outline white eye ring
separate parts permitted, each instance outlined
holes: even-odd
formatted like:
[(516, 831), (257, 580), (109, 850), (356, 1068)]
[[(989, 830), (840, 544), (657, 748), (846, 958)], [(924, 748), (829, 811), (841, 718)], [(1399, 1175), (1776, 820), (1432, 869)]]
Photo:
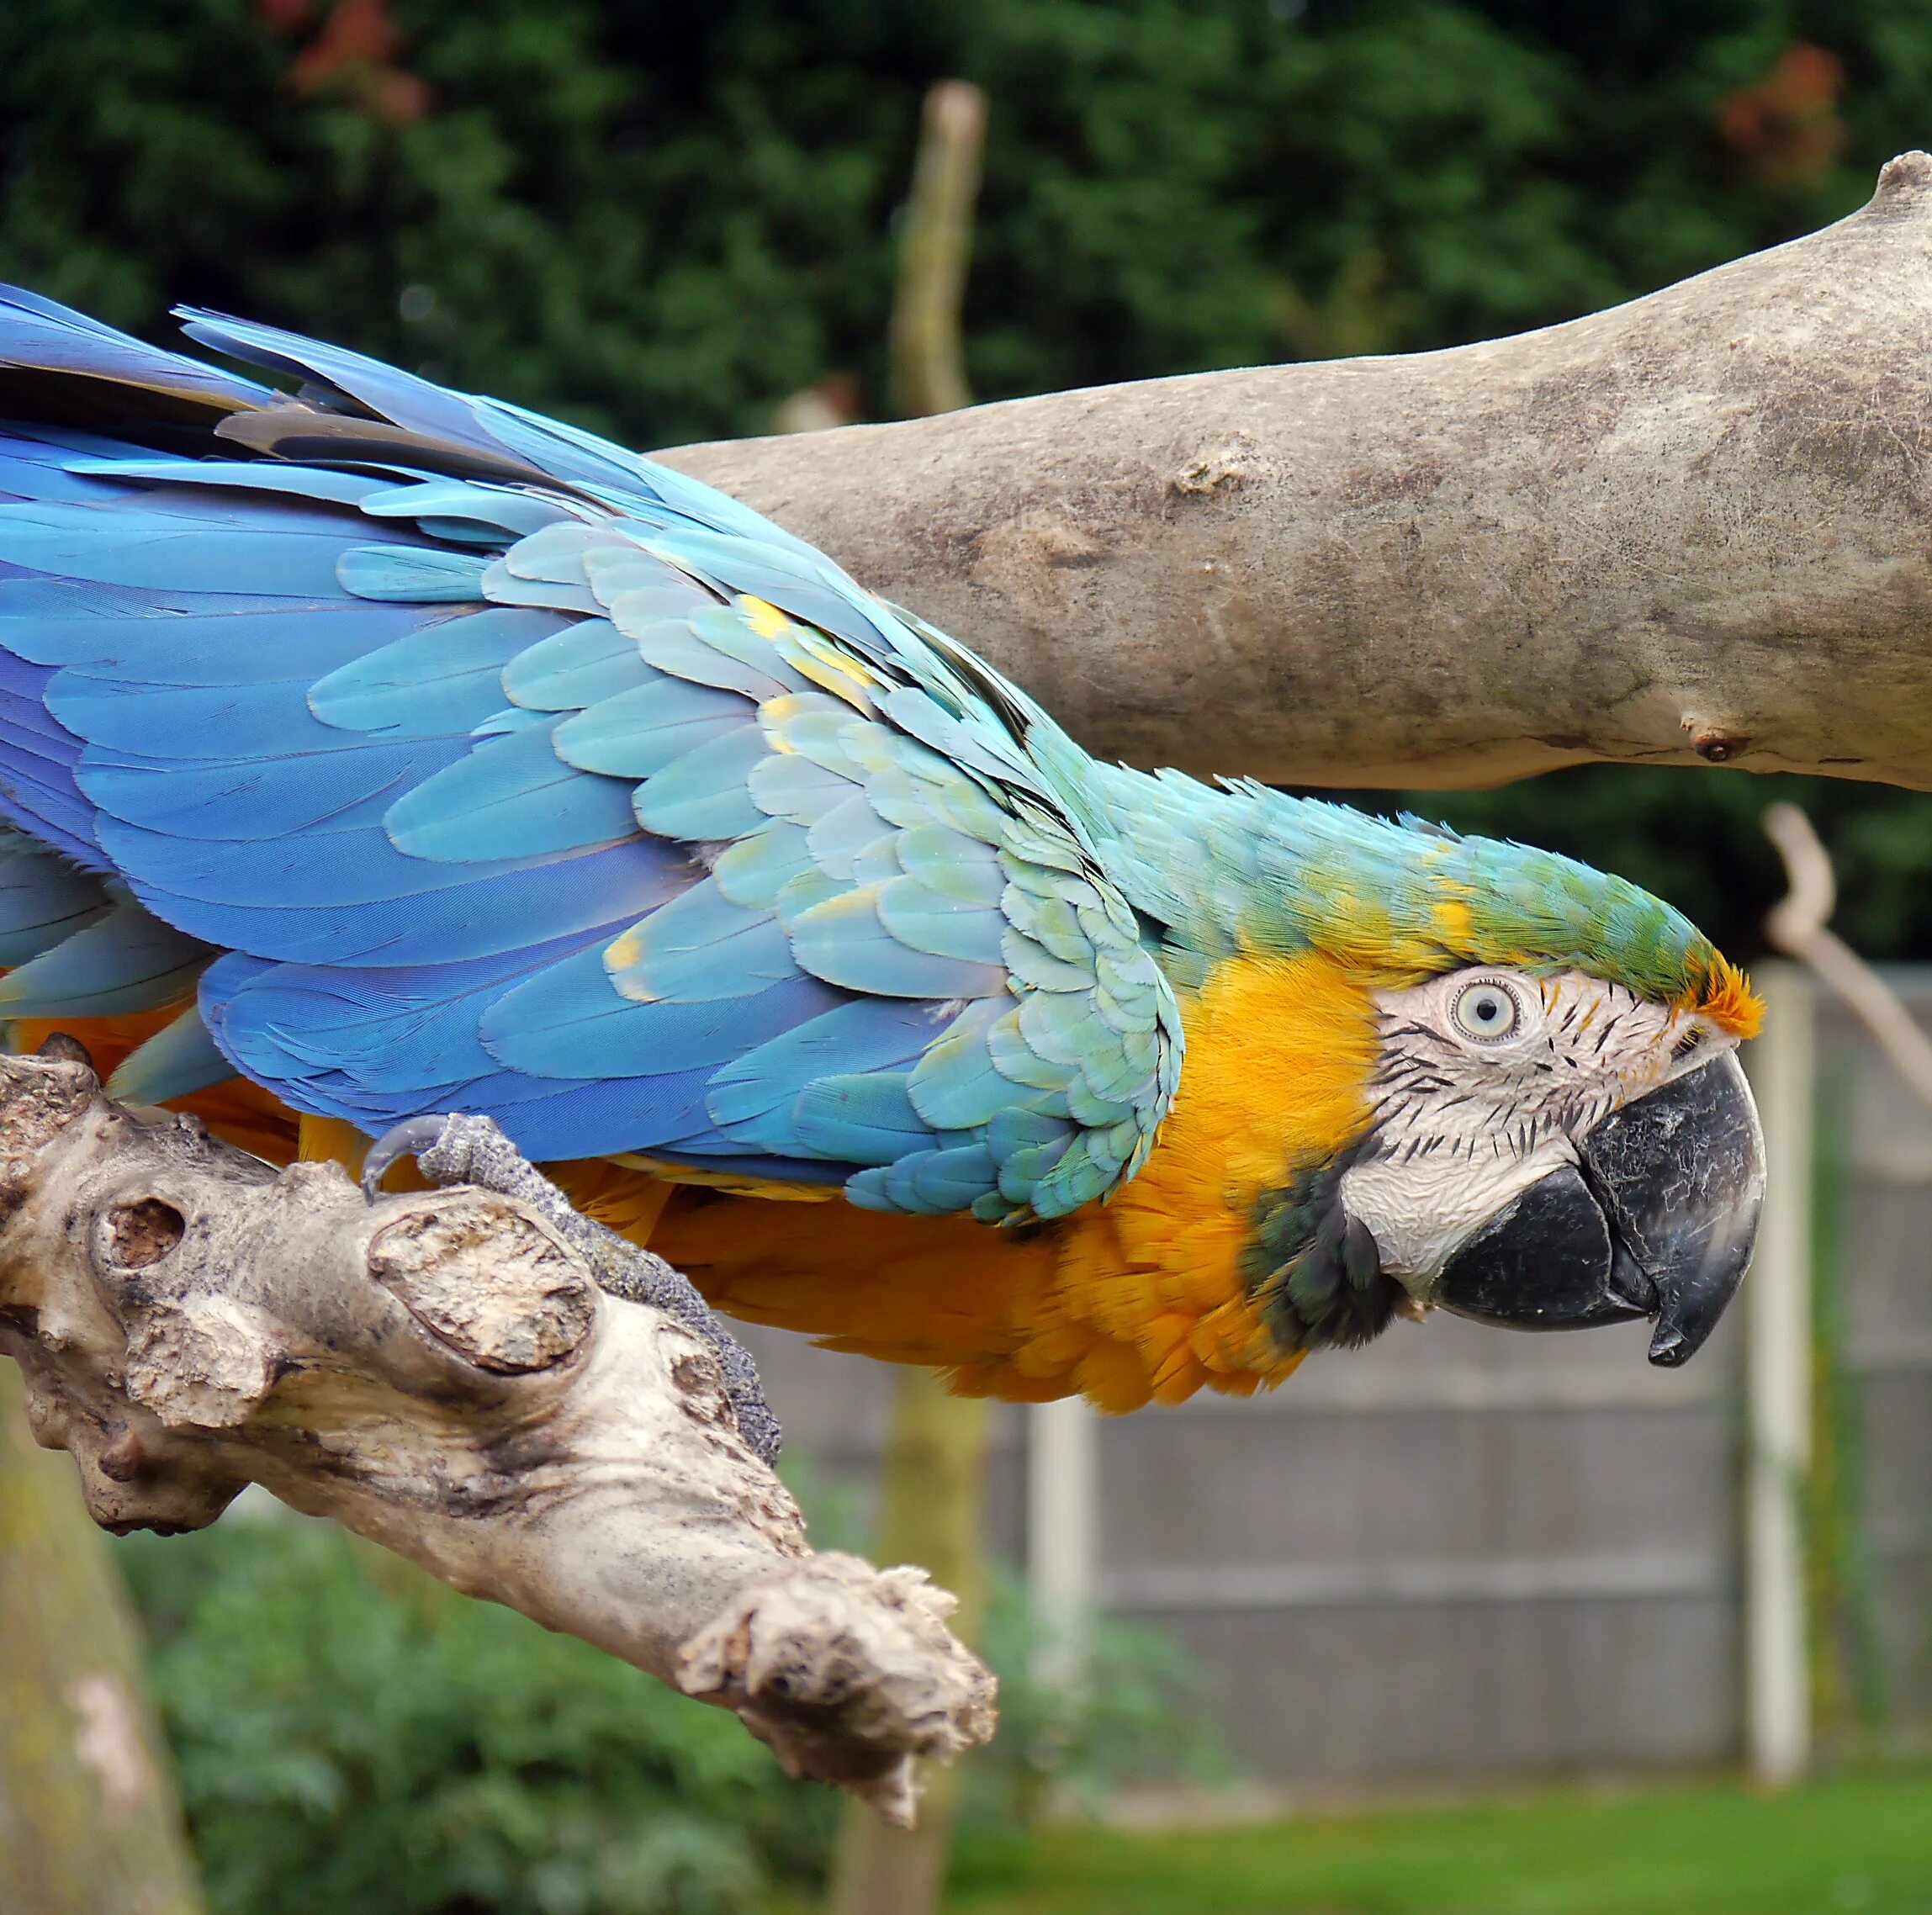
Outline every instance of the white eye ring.
[(1495, 980), (1479, 980), (1465, 986), (1454, 999), (1450, 1014), (1458, 1034), (1477, 1043), (1491, 1044), (1505, 1040), (1516, 1032), (1522, 1020), (1522, 1005), (1514, 990)]

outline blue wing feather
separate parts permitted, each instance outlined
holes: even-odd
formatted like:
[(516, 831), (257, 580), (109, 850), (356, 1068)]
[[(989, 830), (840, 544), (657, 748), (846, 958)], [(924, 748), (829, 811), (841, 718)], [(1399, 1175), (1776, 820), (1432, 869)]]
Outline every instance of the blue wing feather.
[(239, 375), (186, 360), (180, 356), (146, 344), (77, 312), (19, 288), (0, 287), (0, 363), (22, 368), (76, 373), (92, 378), (123, 382), (168, 394), (187, 394), (247, 405), (263, 404), (277, 396), (269, 389)]
[(454, 616), (415, 612), (388, 643), (378, 641), (311, 682), (306, 696), (310, 711), (323, 723), (352, 733), (428, 738), (468, 733), (503, 706), (505, 668), (527, 651), (570, 627), (574, 620), (542, 608), (490, 607)]
[(453, 761), (465, 748), (446, 744), (442, 759), (413, 741), (309, 754), (297, 777), (284, 761), (270, 759), (172, 760), (90, 751), (76, 779), (88, 801), (114, 818), (177, 838), (241, 840), (279, 838), (304, 833), (367, 829), (378, 824), (399, 792), (442, 762)]
[(867, 1166), (888, 1166), (906, 1154), (932, 1148), (933, 1135), (907, 1094), (908, 1077), (903, 1071), (866, 1074), (840, 1073), (814, 1078), (800, 1093), (793, 1107), (792, 1129), (806, 1146), (824, 1157)]
[(911, 1064), (925, 1054), (946, 1021), (929, 1003), (859, 997), (743, 1053), (717, 1072), (712, 1082), (712, 1108), (719, 1123), (733, 1132), (779, 1114), (791, 1148), (797, 1145), (789, 1130), (789, 1112), (802, 1086), (821, 1077), (842, 1071), (861, 1072)]
[(0, 978), (0, 1017), (38, 1018), (66, 1016), (109, 1016), (149, 1009), (182, 997), (216, 954), (213, 949), (156, 918), (130, 900), (117, 904), (99, 919)]
[(231, 1078), (234, 1068), (215, 1045), (197, 1005), (193, 1005), (129, 1055), (114, 1071), (106, 1087), (109, 1095), (128, 1103), (151, 1104), (186, 1097)]
[(481, 1020), (484, 1042), (500, 1064), (534, 1075), (574, 1078), (659, 1076), (725, 1064), (751, 1046), (784, 1034), (844, 1001), (839, 992), (796, 971), (757, 990), (644, 1003), (627, 1000), (614, 989), (601, 949), (591, 949), (496, 999)]
[(622, 781), (581, 773), (560, 759), (553, 745), (553, 720), (479, 743), (398, 798), (384, 816), (383, 828), (397, 850), (413, 859), (474, 865), (564, 852), (620, 840), (633, 834), (631, 788)]
[(22, 965), (103, 917), (110, 902), (99, 879), (74, 866), (18, 833), (0, 829), (0, 965)]
[(742, 729), (747, 721), (744, 701), (732, 694), (661, 674), (655, 680), (602, 700), (564, 722), (553, 736), (559, 757), (582, 770), (637, 780), (649, 779), (701, 745)]
[(523, 650), (507, 664), (502, 673), (502, 689), (518, 704), (541, 711), (578, 713), (601, 700), (663, 681), (662, 675), (644, 663), (634, 642), (617, 631), (608, 620), (586, 618)]

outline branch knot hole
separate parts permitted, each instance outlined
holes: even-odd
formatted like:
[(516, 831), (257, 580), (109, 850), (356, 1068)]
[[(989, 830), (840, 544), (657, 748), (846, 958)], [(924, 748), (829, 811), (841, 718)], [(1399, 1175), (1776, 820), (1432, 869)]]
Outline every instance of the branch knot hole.
[(1734, 760), (1749, 749), (1751, 740), (1747, 735), (1710, 728), (1697, 731), (1692, 740), (1693, 748), (1700, 757), (1711, 763), (1720, 764)]
[(1689, 735), (1691, 749), (1707, 763), (1721, 764), (1733, 761), (1749, 751), (1754, 741), (1751, 735), (1723, 724), (1712, 722), (1696, 713), (1686, 713), (1680, 721), (1682, 730)]
[(150, 1196), (114, 1206), (105, 1219), (106, 1251), (113, 1264), (125, 1269), (143, 1269), (159, 1262), (179, 1246), (187, 1229), (181, 1211), (158, 1197)]

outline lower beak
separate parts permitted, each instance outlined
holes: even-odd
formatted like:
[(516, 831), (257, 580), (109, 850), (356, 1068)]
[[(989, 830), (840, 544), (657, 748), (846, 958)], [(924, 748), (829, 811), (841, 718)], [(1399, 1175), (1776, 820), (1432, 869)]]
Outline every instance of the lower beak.
[(1526, 1190), (1457, 1251), (1429, 1299), (1453, 1312), (1517, 1329), (1575, 1329), (1642, 1316), (1656, 1320), (1649, 1360), (1665, 1367), (1682, 1364), (1707, 1340), (1749, 1262), (1764, 1193), (1764, 1151), (1755, 1108), (1738, 1059), (1729, 1051), (1606, 1118), (1580, 1142), (1578, 1163), (1554, 1171)]

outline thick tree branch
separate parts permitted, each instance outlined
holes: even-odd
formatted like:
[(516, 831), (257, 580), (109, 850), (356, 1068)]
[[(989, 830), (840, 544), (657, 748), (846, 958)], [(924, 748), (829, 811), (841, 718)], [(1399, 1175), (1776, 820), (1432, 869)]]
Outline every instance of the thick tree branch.
[(1432, 354), (1216, 373), (992, 405), (934, 419), (675, 450), (666, 460), (748, 500), (846, 564), (860, 579), (975, 643), (1100, 754), (1296, 782), (1455, 786), (1495, 781), (1584, 760), (1721, 761), (1932, 786), (1932, 159), (1914, 152), (1889, 163), (1868, 206), (1833, 227), (1612, 310), (1524, 336)]
[(952, 1601), (916, 1570), (876, 1571), (851, 1557), (811, 1554), (792, 1500), (742, 1435), (736, 1408), (755, 1397), (663, 1265), (628, 1272), (579, 1219), (556, 1217), (545, 1186), (482, 1120), (466, 1120), (420, 1161), (472, 1181), (458, 1188), (369, 1202), (333, 1164), (273, 1168), (209, 1137), (194, 1119), (130, 1110), (106, 1101), (77, 1045), (45, 1056), (0, 1059), (0, 1350), (21, 1363), (36, 1439), (73, 1452), (91, 1513), (107, 1527), (194, 1528), (211, 1521), (246, 1482), (260, 1482), (299, 1510), (334, 1518), (452, 1582), (601, 1646), (696, 1696), (733, 1708), (794, 1772), (842, 1785), (896, 1820), (910, 1818), (912, 1756), (950, 1754), (991, 1734), (992, 1680), (944, 1627)]

